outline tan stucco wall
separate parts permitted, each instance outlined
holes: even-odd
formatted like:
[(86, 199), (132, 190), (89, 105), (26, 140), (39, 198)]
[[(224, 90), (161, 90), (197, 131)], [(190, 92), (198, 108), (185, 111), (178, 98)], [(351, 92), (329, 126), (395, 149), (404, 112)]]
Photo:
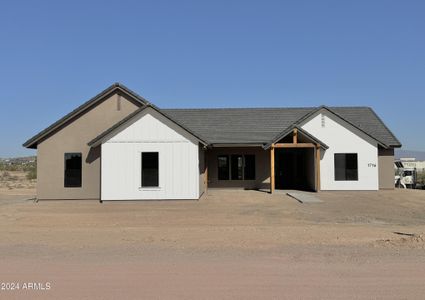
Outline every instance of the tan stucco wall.
[[(260, 147), (228, 148), (224, 147), (222, 148), (212, 148), (207, 151), (208, 169), (208, 187), (215, 188), (234, 188), (257, 189), (270, 189), (270, 150), (265, 150)], [(256, 180), (218, 180), (218, 155), (230, 155), (232, 154), (254, 154), (256, 163)]]
[(394, 189), (394, 149), (380, 149), (382, 148), (378, 149), (378, 156), (379, 178), (379, 188), (382, 189)]
[(199, 149), (199, 194), (200, 196), (205, 192), (206, 188), (205, 173), (206, 169), (205, 158), (206, 160), (205, 154), (205, 150), (201, 148), (203, 147), (200, 144)]
[[(138, 108), (134, 102), (121, 96), (120, 111), (117, 105), (118, 95), (115, 94), (110, 96), (82, 115), (70, 122), (65, 126), (38, 144), (37, 151), (37, 172), (38, 176), (37, 185), (37, 199), (100, 199), (100, 147), (93, 149), (87, 146), (88, 142)], [(83, 164), (82, 167), (82, 188), (64, 188), (64, 152), (81, 152)]]

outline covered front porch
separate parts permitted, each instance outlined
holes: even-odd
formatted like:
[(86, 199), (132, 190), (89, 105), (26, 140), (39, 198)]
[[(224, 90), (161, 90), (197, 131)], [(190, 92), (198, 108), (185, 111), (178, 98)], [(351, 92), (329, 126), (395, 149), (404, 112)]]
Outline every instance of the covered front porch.
[(313, 191), (320, 192), (320, 171), (321, 149), (326, 150), (327, 146), (300, 128), (294, 127), (291, 131), (283, 134), (277, 138), (275, 142), (268, 145), (270, 152), (270, 180), (270, 192), (272, 193), (277, 189), (287, 189)]
[(322, 151), (327, 146), (300, 128), (295, 127), (276, 138), (275, 142), (268, 145), (242, 144), (228, 144), (214, 145), (210, 148), (206, 149), (203, 155), (205, 169), (204, 178), (205, 188), (232, 188), (266, 190), (272, 193), (277, 189), (292, 190), (320, 191), (320, 162)]

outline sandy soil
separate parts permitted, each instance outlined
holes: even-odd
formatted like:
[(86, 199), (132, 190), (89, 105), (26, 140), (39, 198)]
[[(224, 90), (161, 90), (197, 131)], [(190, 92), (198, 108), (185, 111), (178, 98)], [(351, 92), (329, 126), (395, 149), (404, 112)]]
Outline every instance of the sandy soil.
[[(36, 185), (36, 180), (28, 180), (27, 178), (27, 174), (29, 173), (22, 171), (8, 171), (0, 170), (0, 189), (4, 189), (9, 190), (16, 189), (23, 190), (30, 189), (34, 189)], [(34, 191), (30, 192), (34, 193)]]
[[(0, 290), (0, 299), (145, 299), (259, 299), (422, 299), (425, 292), (425, 191), (405, 190), (370, 192), (322, 192), (318, 195), (323, 203), (301, 204), (282, 193), (270, 194), (252, 191), (209, 190), (208, 194), (199, 201), (111, 202), (101, 204), (96, 201), (41, 201), (36, 203), (32, 200), (34, 189), (0, 189), (0, 282), (19, 282), (22, 288), (12, 291)], [(30, 282), (52, 286), (49, 290), (21, 289)], [(408, 233), (412, 235), (401, 235), (394, 232)]]

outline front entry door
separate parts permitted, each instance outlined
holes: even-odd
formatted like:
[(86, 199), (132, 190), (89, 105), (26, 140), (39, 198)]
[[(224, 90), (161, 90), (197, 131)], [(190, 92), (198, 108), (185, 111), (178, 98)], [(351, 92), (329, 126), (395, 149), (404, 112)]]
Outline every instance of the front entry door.
[(315, 177), (314, 154), (314, 150), (311, 148), (283, 148), (275, 150), (275, 189), (315, 190)]

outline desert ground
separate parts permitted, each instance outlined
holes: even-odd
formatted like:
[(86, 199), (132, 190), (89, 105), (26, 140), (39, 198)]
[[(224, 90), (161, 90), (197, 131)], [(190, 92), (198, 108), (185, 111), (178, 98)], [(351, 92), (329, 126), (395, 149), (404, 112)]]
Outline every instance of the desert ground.
[[(21, 284), (20, 290), (0, 290), (0, 299), (423, 299), (425, 294), (425, 190), (402, 190), (371, 192), (321, 192), (317, 194), (323, 203), (301, 204), (281, 191), (271, 194), (257, 191), (211, 190), (198, 201), (111, 202), (85, 201), (34, 201), (35, 188), (13, 188), (1, 187), (0, 192), (0, 282)], [(23, 284), (38, 283), (39, 288), (50, 284), (50, 289), (22, 289)]]
[[(0, 170), (0, 189), (4, 189), (9, 190), (16, 189), (24, 191), (24, 192), (29, 189), (34, 189), (36, 185), (36, 179), (30, 180), (27, 178), (28, 172), (22, 171), (10, 171)], [(32, 194), (36, 193), (33, 191), (31, 191)]]

